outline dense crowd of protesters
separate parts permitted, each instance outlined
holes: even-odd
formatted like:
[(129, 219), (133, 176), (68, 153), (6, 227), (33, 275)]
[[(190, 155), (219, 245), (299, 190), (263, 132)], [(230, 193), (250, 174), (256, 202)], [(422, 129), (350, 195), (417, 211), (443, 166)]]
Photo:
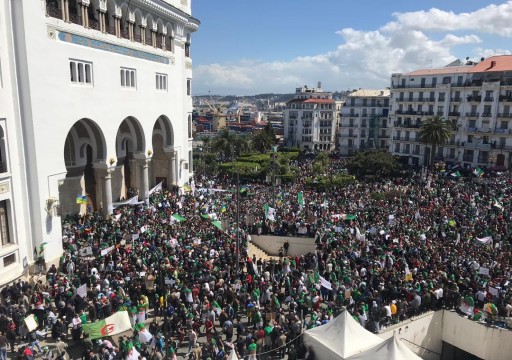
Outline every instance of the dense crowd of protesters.
[[(116, 209), (113, 216), (106, 218), (99, 212), (67, 218), (63, 230), (64, 253), (59, 263), (27, 282), (19, 281), (2, 289), (0, 315), (0, 360), (5, 359), (7, 346), (27, 360), (35, 356), (56, 359), (69, 358), (67, 345), (81, 344), (82, 358), (88, 360), (110, 360), (120, 358), (176, 358), (178, 353), (192, 359), (225, 359), (233, 347), (244, 358), (313, 358), (300, 341), (304, 329), (325, 324), (345, 308), (367, 329), (377, 332), (384, 327), (431, 309), (459, 309), (462, 299), (475, 298), (476, 306), (488, 319), (511, 314), (511, 245), (512, 185), (508, 172), (486, 177), (462, 178), (449, 174), (404, 173), (401, 178), (364, 181), (320, 192), (307, 189), (303, 179), (314, 171), (309, 161), (297, 165), (304, 176), (296, 182), (279, 186), (274, 192), (261, 184), (246, 184), (249, 195), (241, 200), (240, 247), (240, 272), (236, 272), (236, 193), (232, 179), (198, 176), (186, 191), (176, 189), (157, 191), (151, 195), (149, 205), (123, 206)], [(254, 234), (310, 236), (318, 250), (299, 256), (287, 256), (289, 243), (280, 252), (279, 262), (247, 256), (247, 243)], [(115, 342), (109, 338), (90, 340), (82, 330), (83, 324), (104, 319), (121, 310), (128, 310), (134, 331)], [(28, 314), (35, 314), (38, 330), (29, 332), (23, 321)], [(223, 231), (213, 223), (215, 219), (225, 220)], [(341, 166), (340, 162), (332, 161), (330, 172)], [(269, 218), (265, 204), (276, 210)], [(40, 345), (41, 338), (47, 339), (50, 347)], [(86, 293), (76, 293), (85, 283)]]

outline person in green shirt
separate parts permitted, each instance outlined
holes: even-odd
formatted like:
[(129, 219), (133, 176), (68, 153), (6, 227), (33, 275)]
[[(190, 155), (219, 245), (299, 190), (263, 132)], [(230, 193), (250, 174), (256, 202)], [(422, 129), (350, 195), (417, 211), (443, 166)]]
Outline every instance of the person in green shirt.
[(248, 360), (257, 360), (256, 354), (257, 350), (257, 344), (256, 344), (254, 339), (252, 339), (250, 344), (249, 344), (247, 348), (248, 352)]

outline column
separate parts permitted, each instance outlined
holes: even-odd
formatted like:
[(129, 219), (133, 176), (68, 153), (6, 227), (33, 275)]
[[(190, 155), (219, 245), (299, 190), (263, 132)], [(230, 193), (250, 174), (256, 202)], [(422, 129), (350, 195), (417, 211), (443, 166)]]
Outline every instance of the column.
[(142, 162), (142, 167), (141, 190), (141, 194), (147, 206), (149, 203), (149, 164), (150, 160), (149, 158), (147, 159), (143, 159)]
[(168, 149), (164, 149), (166, 155), (168, 159), (168, 174), (167, 183), (169, 188), (173, 185), (177, 185), (176, 168), (176, 152), (172, 149), (166, 150)]
[(103, 202), (103, 213), (107, 216), (112, 214), (113, 212), (112, 189), (111, 184), (111, 172), (114, 171), (110, 169), (106, 169), (106, 174), (104, 178), (104, 189), (103, 193), (104, 197)]
[(67, 1), (63, 0), (60, 0), (61, 10), (62, 20), (66, 21), (66, 15)]
[(64, 21), (69, 22), (69, 0), (64, 0), (64, 11), (65, 17), (63, 19)]

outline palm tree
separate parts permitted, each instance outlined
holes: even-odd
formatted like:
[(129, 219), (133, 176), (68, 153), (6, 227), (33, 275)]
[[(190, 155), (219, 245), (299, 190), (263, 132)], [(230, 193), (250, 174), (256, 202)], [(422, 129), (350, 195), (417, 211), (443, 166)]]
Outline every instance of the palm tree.
[(225, 159), (230, 159), (236, 146), (237, 139), (236, 135), (232, 132), (226, 127), (221, 130), (218, 133), (213, 139), (212, 144), (212, 150), (221, 153)]
[(452, 127), (451, 123), (447, 122), (442, 116), (434, 116), (434, 117), (424, 120), (421, 125), (419, 132), (420, 141), (427, 145), (431, 146), (430, 147), (429, 167), (433, 166), (435, 156), (436, 148), (443, 145), (451, 138), (452, 134)]
[(264, 131), (260, 131), (253, 135), (252, 140), (252, 145), (254, 149), (261, 153), (265, 153), (269, 151), (272, 147), (274, 145), (274, 141), (268, 133)]

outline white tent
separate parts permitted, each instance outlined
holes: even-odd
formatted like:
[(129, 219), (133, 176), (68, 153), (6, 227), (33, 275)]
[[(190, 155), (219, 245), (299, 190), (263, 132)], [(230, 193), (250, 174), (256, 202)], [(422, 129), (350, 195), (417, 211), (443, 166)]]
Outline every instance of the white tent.
[(231, 350), (230, 354), (227, 360), (239, 360), (239, 358), (238, 358), (235, 350), (233, 350), (235, 349)]
[(349, 357), (350, 360), (420, 360), (422, 359), (411, 350), (396, 336), (392, 336), (392, 337), (377, 345), (367, 350), (362, 353)]
[(384, 340), (365, 329), (345, 310), (335, 319), (324, 325), (305, 331), (304, 336), (304, 341), (307, 346), (311, 346), (314, 352), (323, 360), (335, 360), (346, 359), (351, 356), (362, 352), (384, 341)]

